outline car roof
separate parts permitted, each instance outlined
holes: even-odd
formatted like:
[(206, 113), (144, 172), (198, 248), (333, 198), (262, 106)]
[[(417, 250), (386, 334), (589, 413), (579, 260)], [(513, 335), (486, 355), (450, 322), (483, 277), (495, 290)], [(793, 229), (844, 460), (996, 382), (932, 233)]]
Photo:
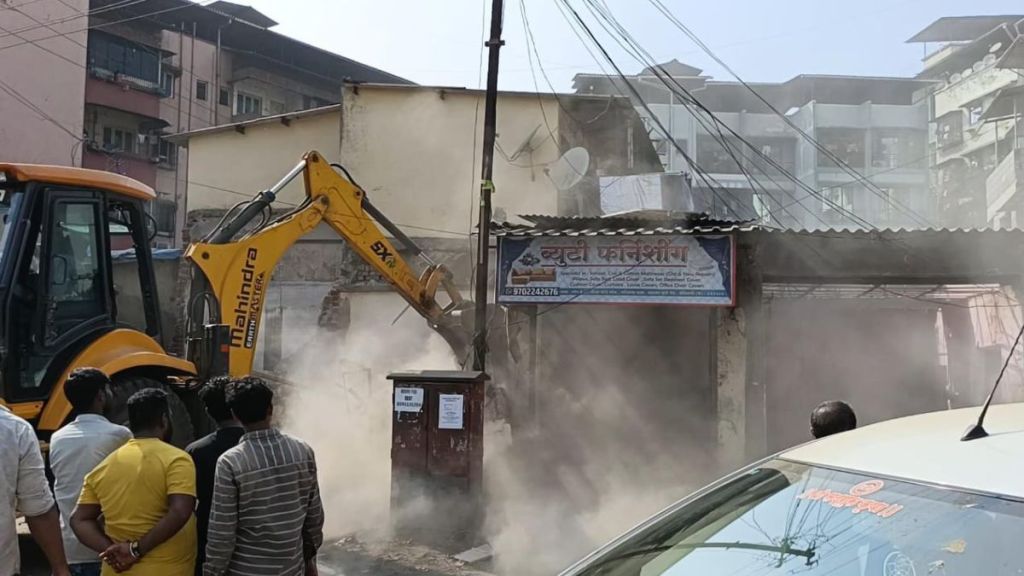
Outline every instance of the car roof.
[(991, 406), (985, 421), (988, 437), (964, 442), (959, 439), (977, 419), (981, 408), (958, 409), (899, 418), (823, 438), (783, 452), (779, 457), (804, 463), (854, 471), (1024, 499), (1024, 403)]
[(5, 173), (7, 178), (21, 182), (36, 181), (62, 185), (79, 186), (112, 191), (129, 197), (146, 201), (150, 201), (156, 199), (156, 193), (152, 188), (134, 179), (115, 173), (97, 170), (63, 166), (13, 163), (0, 163), (0, 173)]

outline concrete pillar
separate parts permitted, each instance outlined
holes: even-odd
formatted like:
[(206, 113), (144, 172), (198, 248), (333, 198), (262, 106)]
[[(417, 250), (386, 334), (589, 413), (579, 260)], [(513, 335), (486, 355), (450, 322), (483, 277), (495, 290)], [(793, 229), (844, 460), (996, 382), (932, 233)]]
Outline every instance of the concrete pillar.
[(732, 310), (724, 309), (713, 312), (716, 319), (714, 324), (716, 355), (717, 441), (718, 462), (723, 471), (737, 469), (746, 462), (746, 421), (747, 349), (745, 311), (738, 307)]

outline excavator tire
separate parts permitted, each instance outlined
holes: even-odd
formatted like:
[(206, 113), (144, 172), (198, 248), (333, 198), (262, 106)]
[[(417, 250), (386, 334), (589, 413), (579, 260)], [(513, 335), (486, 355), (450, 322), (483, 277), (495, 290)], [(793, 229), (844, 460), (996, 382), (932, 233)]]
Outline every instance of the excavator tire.
[(165, 383), (158, 380), (142, 376), (114, 377), (112, 387), (112, 400), (108, 412), (111, 421), (128, 427), (128, 399), (138, 391), (148, 388), (156, 388), (167, 392), (172, 428), (172, 439), (171, 443), (178, 447), (183, 448), (194, 439), (194, 429), (188, 408), (180, 396)]

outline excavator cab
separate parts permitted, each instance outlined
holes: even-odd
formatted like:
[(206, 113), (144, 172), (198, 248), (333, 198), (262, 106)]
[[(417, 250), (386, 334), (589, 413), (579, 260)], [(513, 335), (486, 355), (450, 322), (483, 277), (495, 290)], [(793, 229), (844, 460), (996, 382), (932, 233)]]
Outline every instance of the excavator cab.
[[(166, 355), (159, 343), (162, 333), (150, 241), (153, 228), (145, 205), (156, 197), (152, 190), (128, 178), (111, 173), (63, 167), (0, 163), (0, 337), (0, 400), (20, 416), (39, 422), (44, 420), (50, 432), (60, 426), (70, 410), (59, 386), (71, 367), (90, 365), (104, 368), (110, 373), (153, 378), (192, 371), (188, 363)], [(115, 285), (115, 272), (111, 253), (115, 250), (134, 250), (134, 266), (125, 267), (131, 274), (118, 280), (133, 284), (133, 299), (124, 298)], [(166, 371), (152, 369), (162, 364)], [(127, 359), (132, 353), (143, 355)]]

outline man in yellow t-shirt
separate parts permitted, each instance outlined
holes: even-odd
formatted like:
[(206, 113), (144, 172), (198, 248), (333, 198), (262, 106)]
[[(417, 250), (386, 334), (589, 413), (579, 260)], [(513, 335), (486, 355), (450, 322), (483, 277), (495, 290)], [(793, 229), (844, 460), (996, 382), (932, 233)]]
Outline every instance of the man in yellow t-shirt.
[(102, 576), (112, 576), (118, 573), (133, 576), (193, 576), (197, 543), (194, 515), (196, 490), (194, 463), (186, 453), (166, 442), (172, 433), (166, 392), (156, 389), (145, 389), (134, 394), (128, 401), (129, 422), (134, 438), (111, 454), (86, 476), (79, 500), (71, 519), (72, 530), (81, 542), (99, 553), (104, 562)]

